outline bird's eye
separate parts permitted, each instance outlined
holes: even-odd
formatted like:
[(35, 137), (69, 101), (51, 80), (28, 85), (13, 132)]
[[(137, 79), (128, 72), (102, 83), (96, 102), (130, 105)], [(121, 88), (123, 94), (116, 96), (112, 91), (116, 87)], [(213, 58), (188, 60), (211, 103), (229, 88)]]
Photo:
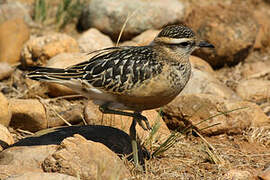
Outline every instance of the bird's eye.
[(189, 42), (184, 42), (180, 43), (180, 45), (185, 47), (189, 45)]

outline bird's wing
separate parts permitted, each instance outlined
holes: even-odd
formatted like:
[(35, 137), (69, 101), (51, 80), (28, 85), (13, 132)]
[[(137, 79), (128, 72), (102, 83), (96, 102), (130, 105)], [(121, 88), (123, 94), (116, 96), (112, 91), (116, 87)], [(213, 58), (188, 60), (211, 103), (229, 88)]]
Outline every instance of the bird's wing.
[(128, 90), (146, 80), (158, 74), (162, 71), (162, 64), (158, 63), (155, 59), (155, 54), (151, 48), (147, 46), (145, 47), (139, 47), (126, 46), (122, 47), (114, 47), (96, 51), (96, 55), (91, 58), (87, 61), (74, 65), (64, 69), (51, 68), (47, 68), (41, 67), (30, 73), (27, 76), (32, 79), (51, 82), (61, 83), (65, 85), (69, 86), (78, 80), (95, 88), (101, 90), (113, 93), (122, 93), (127, 90)]
[(126, 46), (122, 47), (118, 47), (108, 48), (98, 51), (97, 54), (88, 61), (66, 68), (70, 71), (76, 70), (79, 74), (79, 72), (84, 72), (82, 79), (90, 84), (96, 88), (115, 93), (121, 93), (126, 90), (130, 89), (137, 84), (160, 73), (162, 69), (162, 65), (155, 60), (155, 55), (150, 47), (139, 47)]

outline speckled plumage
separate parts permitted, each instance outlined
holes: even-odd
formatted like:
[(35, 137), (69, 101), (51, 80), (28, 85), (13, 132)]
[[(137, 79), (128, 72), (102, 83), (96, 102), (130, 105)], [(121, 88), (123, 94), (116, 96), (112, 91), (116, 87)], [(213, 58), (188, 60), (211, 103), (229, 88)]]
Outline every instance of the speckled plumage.
[(163, 29), (158, 35), (158, 37), (162, 37), (175, 38), (191, 38), (195, 36), (194, 32), (189, 28), (185, 26), (173, 25), (172, 26), (168, 26)]
[(89, 98), (94, 100), (95, 103), (110, 109), (131, 110), (136, 112), (140, 112), (144, 110), (158, 108), (168, 103), (176, 97), (186, 85), (190, 77), (191, 69), (189, 61), (189, 56), (193, 50), (199, 47), (212, 47), (205, 42), (200, 45), (193, 32), (190, 28), (180, 25), (173, 25), (164, 28), (149, 46), (135, 46), (113, 47), (95, 51), (96, 55), (92, 57), (89, 61), (83, 62), (64, 69), (46, 68), (41, 68), (28, 74), (28, 77), (37, 80), (61, 83), (81, 93)]

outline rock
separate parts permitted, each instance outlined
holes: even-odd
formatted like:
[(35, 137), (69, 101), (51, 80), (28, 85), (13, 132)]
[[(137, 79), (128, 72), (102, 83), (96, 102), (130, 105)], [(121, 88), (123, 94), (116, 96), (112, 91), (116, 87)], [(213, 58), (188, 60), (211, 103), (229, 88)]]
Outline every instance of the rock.
[(192, 72), (191, 77), (186, 86), (181, 93), (182, 95), (195, 94), (209, 94), (224, 97), (222, 98), (229, 99), (240, 100), (240, 98), (229, 88), (216, 79), (213, 75), (207, 72), (199, 70), (196, 68), (192, 68)]
[(79, 37), (77, 41), (78, 41), (79, 46), (83, 53), (84, 52), (88, 53), (90, 52), (101, 49), (114, 46), (112, 40), (107, 36), (102, 33), (101, 32), (94, 28), (91, 28), (85, 32)]
[(137, 36), (135, 36), (132, 40), (128, 41), (123, 41), (125, 42), (120, 43), (120, 46), (145, 46), (150, 44), (158, 34), (161, 31), (159, 30), (158, 30), (151, 29), (147, 30), (143, 32)]
[[(171, 134), (171, 133), (166, 124), (162, 119), (162, 118), (157, 111), (158, 110), (146, 110), (148, 111), (143, 111), (142, 115), (146, 116), (152, 128), (155, 126), (159, 128), (158, 129), (157, 133), (153, 135), (152, 139), (149, 139), (149, 136), (150, 132), (148, 131), (143, 130), (138, 124), (136, 127), (137, 133), (140, 139), (144, 141), (152, 141), (151, 143), (155, 142), (158, 143), (163, 143)], [(130, 124), (131, 126), (131, 121)], [(145, 144), (148, 145), (150, 144)]]
[[(242, 133), (242, 129), (243, 130), (250, 127), (256, 127), (268, 125), (270, 124), (269, 118), (263, 112), (256, 104), (250, 102), (242, 101), (237, 101), (227, 100), (221, 97), (216, 96), (212, 95), (202, 94), (191, 94), (187, 95), (180, 95), (173, 100), (172, 102), (165, 106), (163, 108), (164, 119), (167, 125), (170, 129), (175, 129), (180, 127), (183, 129), (192, 124), (198, 129), (202, 129), (206, 127), (214, 126), (200, 131), (208, 135), (213, 135), (225, 133), (232, 134), (237, 134)], [(196, 124), (203, 121), (205, 121), (197, 126)], [(212, 126), (217, 123), (219, 125)]]
[(61, 53), (50, 59), (47, 63), (47, 67), (58, 68), (64, 68), (80, 63), (84, 61), (86, 61), (90, 59), (92, 55), (90, 55), (86, 53)]
[(8, 109), (9, 103), (6, 97), (1, 93), (0, 94), (0, 124), (1, 124), (7, 127), (7, 125), (8, 127), (11, 120), (11, 112), (9, 107)]
[(0, 61), (8, 62), (9, 64), (13, 64), (18, 62), (20, 59), (20, 53), (24, 43), (28, 40), (30, 35), (30, 31), (28, 27), (22, 18), (16, 18), (18, 19), (14, 19), (6, 21), (0, 25)]
[(121, 179), (131, 177), (129, 172), (116, 154), (111, 151), (105, 146), (103, 144), (90, 141), (88, 141), (80, 135), (75, 134), (74, 137), (70, 137), (63, 140), (60, 146), (57, 151), (44, 160), (42, 165), (45, 172), (57, 172), (74, 176), (79, 177), (83, 180), (90, 179), (94, 179), (98, 177), (102, 179)]
[[(75, 101), (69, 100), (69, 101), (64, 99), (60, 99), (56, 101), (51, 101), (50, 106), (51, 107), (46, 106), (46, 113), (48, 121), (48, 127), (55, 127), (59, 126), (68, 125), (63, 121), (63, 119), (66, 121), (70, 123), (71, 124), (76, 124), (82, 122), (84, 104), (79, 101)], [(56, 112), (63, 118), (62, 120), (58, 115), (57, 117)]]
[(268, 33), (270, 30), (270, 24), (269, 20), (270, 16), (269, 9), (269, 5), (267, 5), (263, 3), (258, 3), (258, 5), (254, 7), (254, 9), (253, 14), (257, 21), (260, 26), (256, 40), (254, 47), (256, 49), (265, 49), (270, 46), (270, 34)]
[(208, 63), (202, 59), (198, 57), (194, 56), (191, 55), (189, 59), (192, 66), (192, 67), (201, 71), (202, 71), (212, 74), (210, 75), (214, 75), (215, 74), (213, 69), (212, 68), (209, 63)]
[[(92, 100), (89, 100), (86, 106), (85, 107), (84, 112), (84, 116), (87, 123), (87, 124), (94, 125), (110, 125), (114, 124), (112, 123), (116, 117), (118, 115), (112, 115), (115, 117), (107, 118), (106, 119), (107, 115), (102, 113), (99, 109), (99, 106), (95, 104), (94, 104)], [(106, 122), (108, 121), (112, 122), (111, 123)], [(118, 128), (121, 129), (123, 128)]]
[[(82, 53), (61, 53), (50, 59), (47, 64), (47, 67), (60, 68), (65, 68), (79, 63), (85, 61), (89, 60), (93, 55), (92, 54)], [(55, 83), (48, 83), (49, 87), (49, 95), (55, 97), (60, 96), (78, 94), (66, 86)]]
[(244, 79), (259, 78), (267, 76), (269, 73), (270, 75), (270, 62), (268, 61), (256, 61), (258, 62), (250, 63), (243, 64), (243, 66), (241, 74), (242, 74)]
[(120, 42), (120, 46), (145, 46), (151, 44), (154, 39), (158, 34), (161, 31), (159, 30), (150, 29), (148, 30), (147, 30), (136, 36), (130, 40), (129, 41), (125, 41), (121, 43)]
[(234, 115), (234, 121), (241, 122), (241, 119), (245, 121), (246, 123), (248, 122), (252, 123), (250, 125), (250, 127), (260, 127), (267, 126), (270, 124), (270, 120), (262, 110), (259, 106), (254, 103), (249, 102), (245, 101), (240, 101), (236, 102), (228, 103), (226, 106), (227, 110), (231, 110), (239, 108), (244, 108), (243, 110), (235, 111), (232, 114), (232, 118)]
[(79, 52), (79, 47), (75, 39), (71, 37), (68, 35), (61, 33), (52, 33), (54, 34), (43, 35), (45, 36), (35, 37), (31, 36), (30, 39), (25, 44), (22, 50), (21, 55), (21, 60), (23, 65), (25, 66), (42, 65), (46, 64), (46, 61), (51, 58), (61, 53), (68, 52), (72, 53), (73, 52)]
[(121, 43), (120, 42), (120, 46), (137, 46), (139, 45), (135, 42), (130, 40), (126, 41), (125, 41)]
[(10, 176), (11, 175), (19, 175), (28, 172), (37, 172), (42, 173), (43, 171), (41, 165), (45, 158), (47, 157), (55, 151), (57, 147), (56, 145), (47, 145), (45, 146), (37, 146), (27, 147), (29, 146), (14, 147), (8, 148), (1, 152), (0, 165), (0, 179), (4, 179)]
[(55, 83), (48, 83), (48, 87), (49, 95), (52, 97), (57, 97), (62, 96), (73, 95), (78, 94), (71, 89), (63, 85)]
[(270, 165), (269, 167), (265, 169), (265, 170), (258, 174), (258, 179), (261, 180), (270, 180)]
[(0, 10), (0, 24), (8, 20), (20, 18), (23, 18), (27, 23), (28, 24), (32, 23), (32, 19), (26, 7), (22, 3), (18, 2), (10, 1), (12, 2), (5, 3), (1, 3)]
[(254, 45), (259, 27), (257, 22), (252, 13), (246, 6), (242, 6), (239, 9), (239, 5), (237, 4), (225, 5), (220, 4), (198, 7), (193, 10), (186, 19), (185, 23), (195, 31), (201, 39), (206, 40), (215, 46), (215, 49), (210, 49), (202, 48), (195, 51), (194, 54), (204, 59), (215, 68), (219, 68), (225, 65), (234, 65), (244, 60), (248, 55), (252, 49)]
[[(100, 112), (98, 106), (93, 103), (92, 101), (88, 101), (88, 103), (84, 110), (85, 120), (86, 120), (88, 124), (92, 124), (103, 125), (114, 127), (122, 130), (129, 134), (129, 129), (132, 122), (132, 118), (130, 117), (125, 116), (108, 114), (104, 114)], [(156, 122), (159, 127), (158, 131), (153, 138), (157, 140), (158, 142), (162, 142), (170, 135), (170, 131), (166, 125), (161, 119), (159, 115), (156, 110), (150, 110), (146, 111), (143, 111), (142, 115), (146, 116), (152, 128), (153, 126)], [(138, 136), (140, 139), (145, 140), (147, 139), (149, 135), (149, 131), (146, 131), (142, 129), (138, 124), (136, 128)]]
[(29, 5), (29, 6), (34, 5), (35, 1), (36, 0), (18, 0), (18, 2), (20, 2), (24, 4)]
[(249, 80), (243, 80), (240, 82), (239, 83), (236, 89), (237, 94), (243, 98), (245, 100), (259, 103), (267, 101), (270, 97), (270, 82), (269, 80), (251, 79)]
[(137, 36), (132, 39), (132, 41), (136, 43), (138, 47), (139, 46), (145, 46), (150, 44), (158, 34), (161, 31), (159, 30), (158, 30), (151, 29), (147, 30), (143, 32)]
[(8, 177), (6, 180), (38, 180), (44, 179), (49, 180), (78, 180), (78, 178), (76, 177), (71, 176), (63, 174), (57, 173), (50, 173), (34, 172), (29, 172), (25, 173), (18, 175)]
[(137, 35), (146, 30), (151, 29), (160, 29), (164, 26), (168, 24), (172, 24), (179, 23), (184, 17), (185, 9), (185, 5), (181, 2), (177, 0), (170, 0), (166, 1), (158, 0), (154, 1), (146, 0), (134, 0), (130, 1), (120, 0), (116, 1), (106, 0), (92, 0), (84, 11), (80, 19), (80, 26), (84, 29), (88, 29), (89, 27), (93, 27), (98, 29), (104, 33), (109, 35), (115, 40), (117, 39), (122, 28), (128, 18), (124, 31), (122, 35), (122, 40), (131, 39), (135, 35)]
[(252, 177), (253, 175), (248, 171), (233, 169), (231, 170), (225, 174), (225, 179), (232, 180), (250, 180), (254, 179)]
[(14, 140), (11, 134), (6, 127), (0, 124), (0, 152), (8, 145), (10, 145), (14, 143)]
[(13, 68), (6, 62), (0, 62), (0, 80), (6, 79), (6, 78), (10, 77), (11, 73), (13, 72)]
[(16, 128), (20, 128), (33, 132), (46, 128), (47, 128), (48, 124), (46, 113), (44, 106), (41, 104), (39, 100), (35, 99), (10, 99), (9, 103), (9, 107), (12, 113), (12, 117), (10, 125)]

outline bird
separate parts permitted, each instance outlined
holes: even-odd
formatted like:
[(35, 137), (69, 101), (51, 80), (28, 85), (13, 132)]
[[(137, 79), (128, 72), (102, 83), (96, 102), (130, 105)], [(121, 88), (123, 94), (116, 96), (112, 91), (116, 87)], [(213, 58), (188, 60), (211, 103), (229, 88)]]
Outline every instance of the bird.
[(143, 46), (121, 46), (105, 48), (90, 53), (96, 53), (89, 60), (63, 69), (57, 68), (38, 67), (33, 71), (25, 75), (34, 80), (57, 83), (62, 84), (85, 96), (98, 105), (101, 112), (111, 114), (115, 114), (133, 117), (133, 121), (129, 129), (133, 147), (133, 155), (136, 166), (138, 162), (136, 159), (137, 148), (135, 127), (137, 122), (144, 130), (151, 130), (150, 125), (146, 117), (142, 115), (142, 111), (159, 108), (169, 103), (183, 90), (190, 78), (191, 74), (191, 65), (189, 59), (192, 52), (199, 48), (214, 48), (214, 46), (206, 41), (200, 40), (190, 28), (181, 24), (176, 25), (170, 25), (163, 28), (149, 45)]

